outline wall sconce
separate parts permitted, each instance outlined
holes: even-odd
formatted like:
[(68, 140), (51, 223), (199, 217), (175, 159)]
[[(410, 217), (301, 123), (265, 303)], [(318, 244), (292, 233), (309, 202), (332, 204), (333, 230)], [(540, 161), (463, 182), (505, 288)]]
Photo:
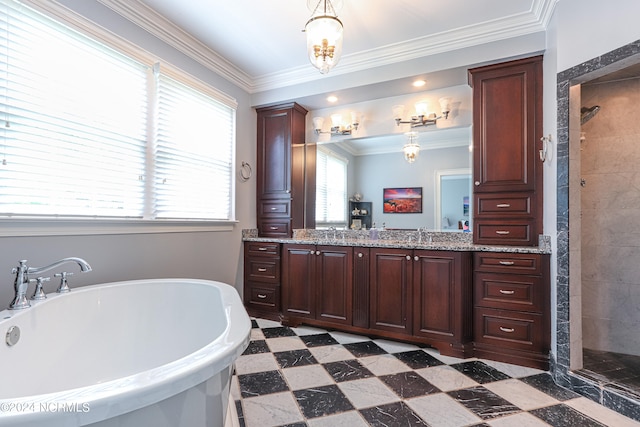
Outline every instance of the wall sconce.
[(329, 133), (332, 135), (351, 135), (353, 131), (357, 131), (359, 124), (359, 112), (350, 112), (351, 119), (351, 123), (345, 124), (343, 122), (341, 114), (335, 114), (331, 115), (332, 126), (330, 131), (322, 131), (322, 127), (324, 122), (324, 117), (313, 117), (313, 124), (316, 134), (325, 134)]
[(418, 132), (408, 132), (404, 134), (408, 137), (408, 142), (404, 145), (403, 149), (405, 160), (409, 163), (413, 163), (418, 156), (420, 150), (420, 146), (417, 142), (418, 136)]
[(403, 120), (404, 110), (404, 105), (396, 105), (392, 107), (394, 119), (398, 127), (401, 124), (411, 124), (411, 127), (427, 126), (436, 124), (437, 120), (443, 117), (447, 120), (451, 109), (450, 105), (451, 101), (451, 97), (444, 97), (439, 100), (442, 116), (438, 116), (434, 113), (428, 113), (428, 103), (423, 101), (415, 104), (416, 114), (411, 116), (410, 120)]

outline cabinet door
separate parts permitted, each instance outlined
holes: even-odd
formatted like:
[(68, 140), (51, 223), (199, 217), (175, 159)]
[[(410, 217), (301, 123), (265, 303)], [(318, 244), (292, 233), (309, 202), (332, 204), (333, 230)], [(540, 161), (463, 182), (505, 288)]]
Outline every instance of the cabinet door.
[(290, 109), (277, 109), (273, 110), (258, 111), (258, 145), (257, 155), (259, 176), (257, 181), (258, 189), (258, 198), (262, 199), (290, 197), (291, 189), (291, 176), (292, 172), (291, 165), (292, 156), (291, 143), (291, 114)]
[(315, 245), (284, 244), (282, 252), (282, 309), (285, 316), (315, 318), (315, 295), (314, 291), (315, 285), (315, 264), (316, 260), (315, 249)]
[(541, 131), (541, 115), (542, 61), (539, 57), (470, 70), (471, 83), (473, 87), (474, 159), (473, 172), (476, 192), (535, 191), (537, 175), (543, 171), (536, 169), (537, 155), (536, 144)]
[(353, 248), (336, 246), (317, 246), (316, 251), (316, 319), (337, 323), (350, 325), (352, 321), (353, 309)]
[(454, 342), (464, 342), (466, 337), (470, 337), (471, 333), (469, 316), (471, 308), (470, 255), (465, 253), (457, 252), (415, 250), (414, 254), (413, 275), (413, 335)]
[(412, 251), (401, 249), (373, 248), (370, 251), (370, 328), (407, 334), (411, 334), (411, 307), (409, 303), (412, 269)]

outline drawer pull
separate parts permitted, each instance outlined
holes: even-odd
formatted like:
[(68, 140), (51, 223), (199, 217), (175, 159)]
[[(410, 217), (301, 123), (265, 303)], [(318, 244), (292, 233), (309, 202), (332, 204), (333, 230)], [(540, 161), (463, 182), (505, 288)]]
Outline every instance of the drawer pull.
[(512, 295), (516, 292), (512, 290), (505, 290), (501, 289), (498, 291), (502, 294), (507, 295)]
[(273, 230), (278, 230), (278, 227), (274, 226), (271, 226), (270, 229)]
[(499, 328), (502, 332), (509, 333), (513, 333), (515, 331), (514, 328), (509, 328), (501, 327)]
[(262, 268), (258, 268), (258, 272), (266, 272), (267, 270), (267, 268), (261, 267)]
[(499, 264), (502, 265), (507, 266), (511, 266), (515, 264), (515, 262), (513, 261), (499, 261)]
[(266, 251), (269, 249), (266, 247), (259, 247), (258, 250), (261, 251)]
[(499, 208), (507, 208), (511, 207), (511, 205), (507, 203), (503, 203), (501, 204), (497, 204), (496, 207)]
[(506, 235), (510, 234), (510, 231), (502, 230), (498, 230), (497, 229), (496, 234), (501, 235)]
[(271, 207), (272, 212), (273, 211), (277, 210), (277, 208), (275, 207)]
[(260, 299), (266, 299), (267, 297), (267, 295), (263, 294), (257, 294), (257, 297)]

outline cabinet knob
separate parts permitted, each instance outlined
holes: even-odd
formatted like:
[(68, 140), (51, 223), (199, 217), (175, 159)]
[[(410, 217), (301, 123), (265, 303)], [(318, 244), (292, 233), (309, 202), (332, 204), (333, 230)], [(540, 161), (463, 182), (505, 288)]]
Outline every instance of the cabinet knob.
[(315, 254), (315, 250), (311, 250), (310, 253), (311, 255)]
[(406, 259), (409, 260), (411, 260), (411, 256), (410, 255), (406, 255)]
[(320, 255), (322, 253), (320, 251), (316, 251), (315, 253), (316, 255)]
[(480, 182), (479, 181), (475, 181), (474, 185), (475, 183), (475, 186), (479, 186), (480, 184)]
[(356, 255), (360, 258), (364, 257), (363, 256), (363, 253), (360, 252)]
[(419, 256), (414, 256), (414, 261), (419, 261)]

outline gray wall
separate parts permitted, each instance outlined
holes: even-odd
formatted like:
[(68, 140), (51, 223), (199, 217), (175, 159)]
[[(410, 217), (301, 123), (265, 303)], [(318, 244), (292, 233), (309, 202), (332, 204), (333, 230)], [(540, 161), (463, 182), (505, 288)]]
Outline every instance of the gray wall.
[[(17, 237), (0, 237), (0, 309), (7, 307), (13, 295), (13, 278), (10, 272), (20, 259), (28, 259), (31, 266), (40, 266), (67, 256), (79, 256), (85, 258), (95, 270), (91, 273), (74, 275), (69, 281), (71, 287), (126, 279), (168, 277), (190, 277), (218, 280), (232, 284), (241, 290), (241, 229), (255, 227), (255, 177), (247, 182), (236, 181), (236, 214), (238, 221), (232, 231), (216, 232), (109, 235)], [(238, 103), (236, 168), (244, 160), (255, 166), (255, 112), (251, 107), (249, 94), (176, 50), (168, 46), (99, 3), (76, 0), (62, 0), (61, 3), (91, 19), (115, 33), (139, 45), (158, 58), (171, 63), (235, 98)], [(55, 289), (55, 284), (47, 284), (47, 290)], [(78, 268), (71, 266), (69, 270)]]
[(637, 119), (640, 115), (640, 78), (582, 86), (582, 106), (601, 105), (601, 111), (581, 128), (586, 138), (581, 145), (581, 176), (586, 185), (581, 189), (582, 225), (582, 244), (581, 248), (582, 284), (583, 343), (585, 348), (640, 355), (640, 341), (635, 338), (640, 327), (640, 217), (640, 173), (638, 167), (640, 163), (640, 124)]

